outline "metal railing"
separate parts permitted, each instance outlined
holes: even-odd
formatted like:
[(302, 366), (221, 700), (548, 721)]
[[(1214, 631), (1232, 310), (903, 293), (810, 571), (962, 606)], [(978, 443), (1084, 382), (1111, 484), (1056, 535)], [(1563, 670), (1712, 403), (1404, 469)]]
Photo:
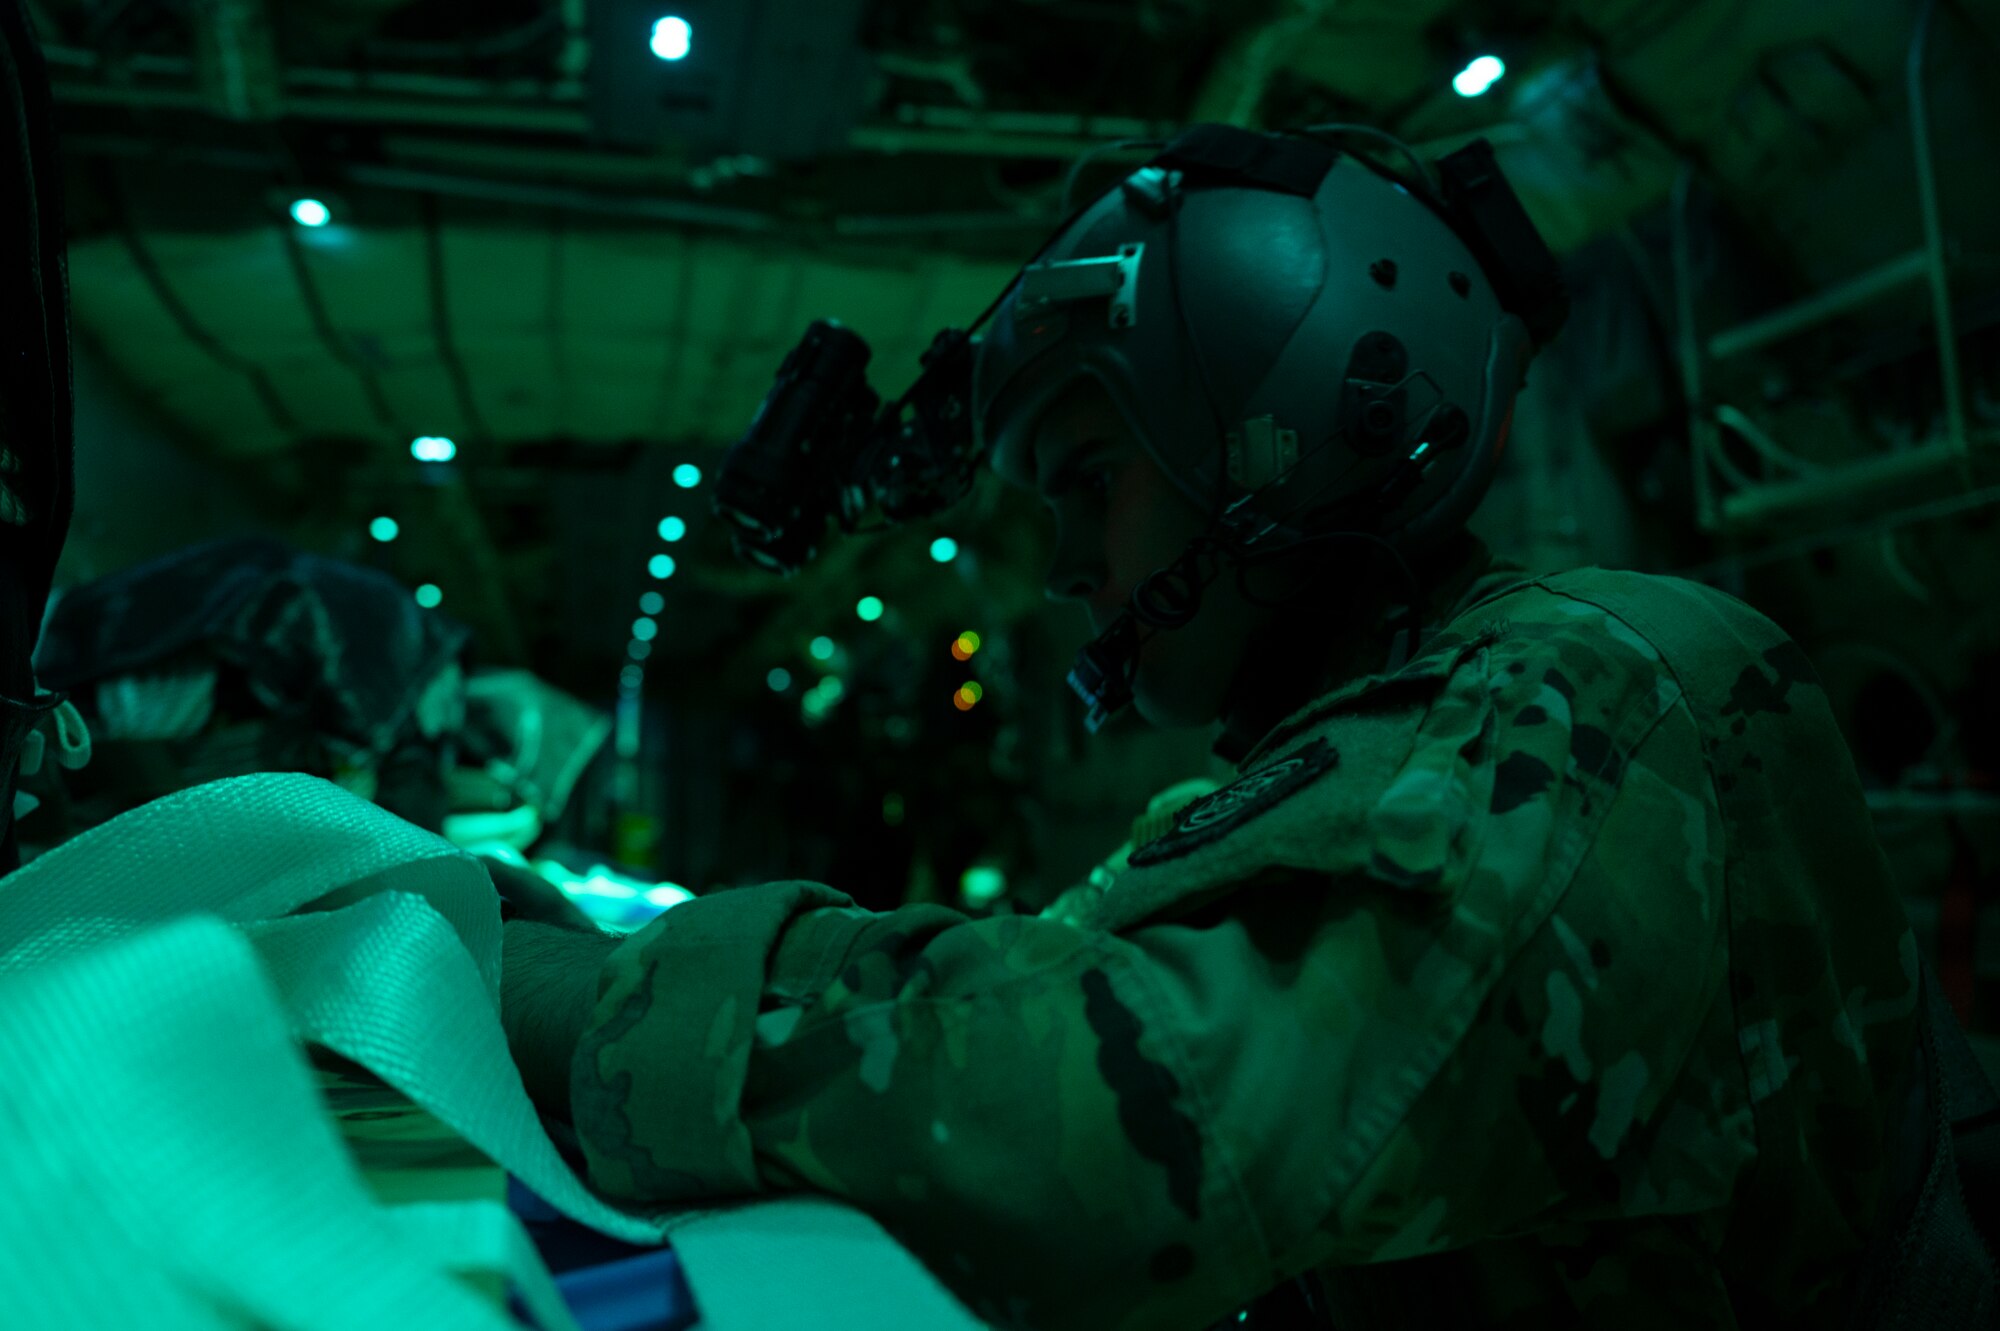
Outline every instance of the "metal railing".
[[(1697, 523), (1705, 531), (1738, 530), (1819, 508), (1886, 486), (1900, 486), (1955, 472), (1962, 486), (1971, 487), (1973, 436), (1968, 427), (1949, 283), (1954, 257), (1945, 239), (1934, 165), (1925, 67), (1937, 0), (1926, 0), (1914, 26), (1906, 63), (1906, 82), (1923, 244), (1842, 282), (1703, 340), (1696, 327), (1688, 212), (1694, 170), (1684, 162), (1671, 201), (1672, 246), (1682, 387), (1688, 403)], [(1816, 464), (1784, 449), (1736, 407), (1710, 401), (1704, 388), (1707, 367), (1798, 336), (1920, 281), (1926, 283), (1937, 348), (1944, 419), (1944, 436), (1920, 447), (1838, 464)], [(1767, 463), (1788, 474), (1784, 479), (1753, 479), (1731, 462), (1723, 448), (1726, 429)], [(1720, 490), (1717, 479), (1730, 482), (1732, 489)]]

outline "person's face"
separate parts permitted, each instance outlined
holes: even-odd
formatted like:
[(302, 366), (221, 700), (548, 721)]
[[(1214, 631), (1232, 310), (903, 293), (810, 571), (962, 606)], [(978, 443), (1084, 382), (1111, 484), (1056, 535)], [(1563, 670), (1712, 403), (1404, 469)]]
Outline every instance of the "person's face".
[[(1125, 607), (1134, 587), (1155, 571), (1170, 565), (1209, 523), (1208, 515), (1173, 484), (1137, 439), (1102, 386), (1084, 378), (1055, 401), (1038, 422), (1032, 442), (1036, 488), (1055, 518), (1055, 549), (1045, 587), (1050, 599), (1080, 602), (1087, 611), (1093, 636), (1107, 629)], [(1148, 722), (1159, 727), (1196, 727), (1220, 718), (1232, 683), (1243, 663), (1249, 639), (1269, 621), (1269, 612), (1246, 601), (1226, 572), (1207, 588), (1199, 615), (1187, 627), (1155, 633), (1143, 646), (1134, 685), (1135, 707)]]

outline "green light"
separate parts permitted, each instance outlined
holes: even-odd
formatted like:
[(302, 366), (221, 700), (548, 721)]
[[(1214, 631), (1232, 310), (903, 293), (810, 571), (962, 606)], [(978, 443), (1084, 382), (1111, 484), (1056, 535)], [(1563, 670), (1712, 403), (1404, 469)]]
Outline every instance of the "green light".
[(650, 558), (648, 565), (648, 571), (653, 578), (662, 580), (672, 577), (676, 570), (676, 563), (671, 556), (664, 554), (656, 554)]
[(640, 688), (644, 679), (644, 669), (635, 663), (624, 666), (620, 673), (620, 682), (622, 687), (628, 690), (636, 690)]
[(680, 541), (686, 534), (687, 526), (684, 520), (676, 516), (669, 516), (661, 520), (657, 527), (658, 534), (662, 540), (671, 543)]
[(652, 641), (658, 635), (658, 623), (650, 617), (640, 617), (633, 622), (632, 629), (632, 637), (637, 641), (643, 643)]
[(836, 651), (836, 645), (831, 638), (823, 635), (813, 639), (809, 645), (809, 652), (814, 659), (824, 662), (832, 659)]
[(959, 636), (969, 653), (976, 653), (982, 645), (982, 640), (979, 634), (971, 630), (967, 630)]
[(951, 563), (956, 557), (959, 549), (957, 542), (951, 538), (942, 536), (935, 539), (930, 545), (930, 555), (933, 560), (941, 564)]
[(648, 591), (642, 594), (639, 603), (643, 614), (650, 615), (658, 615), (663, 609), (665, 604), (664, 597), (656, 591)]
[(422, 436), (413, 440), (411, 447), (411, 454), (417, 461), (441, 463), (452, 461), (457, 451), (455, 443), (450, 438), (435, 436)]
[(628, 644), (628, 655), (633, 661), (642, 662), (650, 656), (652, 650), (651, 643), (644, 641), (634, 640)]
[(856, 604), (856, 615), (865, 622), (873, 622), (882, 618), (885, 608), (883, 603), (879, 598), (872, 596), (865, 596)]
[(968, 681), (960, 690), (969, 696), (974, 703), (983, 701), (983, 687), (978, 681)]
[(996, 867), (975, 865), (967, 869), (962, 876), (960, 886), (962, 898), (970, 905), (976, 907), (989, 906), (1003, 895), (1006, 889), (1006, 878), (1004, 872)]
[(435, 584), (427, 583), (421, 585), (416, 589), (414, 594), (416, 602), (425, 609), (435, 608), (440, 605), (443, 598), (442, 590)]
[(827, 676), (820, 681), (815, 690), (824, 700), (829, 705), (839, 701), (844, 695), (844, 686), (841, 680), (836, 676)]
[(700, 468), (692, 464), (684, 463), (674, 468), (673, 479), (675, 484), (684, 489), (693, 489), (701, 483), (702, 475)]
[(373, 519), (368, 528), (372, 538), (379, 542), (387, 543), (395, 540), (399, 534), (399, 525), (394, 518), (387, 516), (380, 516)]
[(782, 667), (776, 667), (767, 673), (767, 685), (773, 692), (784, 693), (790, 688), (792, 681), (791, 673)]

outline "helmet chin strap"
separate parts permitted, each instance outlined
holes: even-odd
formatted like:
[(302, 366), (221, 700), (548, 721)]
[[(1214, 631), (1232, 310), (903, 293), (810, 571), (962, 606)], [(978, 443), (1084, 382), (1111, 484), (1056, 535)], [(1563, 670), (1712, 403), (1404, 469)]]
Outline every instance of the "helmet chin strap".
[[(1127, 606), (1109, 628), (1080, 650), (1066, 681), (1086, 706), (1085, 727), (1092, 734), (1133, 703), (1139, 657), (1145, 642), (1157, 633), (1186, 627), (1198, 614), (1206, 591), (1225, 570), (1253, 568), (1319, 545), (1354, 544), (1372, 546), (1388, 554), (1408, 599), (1391, 655), (1391, 669), (1414, 655), (1421, 635), (1422, 587), (1409, 562), (1391, 541), (1379, 534), (1351, 529), (1322, 532), (1264, 547), (1281, 522), (1311, 507), (1311, 495), (1282, 519), (1274, 520), (1259, 513), (1257, 503), (1288, 478), (1290, 470), (1230, 504), (1208, 528), (1194, 537), (1173, 562), (1149, 575), (1134, 588)], [(1427, 468), (1427, 444), (1419, 446), (1404, 468)]]

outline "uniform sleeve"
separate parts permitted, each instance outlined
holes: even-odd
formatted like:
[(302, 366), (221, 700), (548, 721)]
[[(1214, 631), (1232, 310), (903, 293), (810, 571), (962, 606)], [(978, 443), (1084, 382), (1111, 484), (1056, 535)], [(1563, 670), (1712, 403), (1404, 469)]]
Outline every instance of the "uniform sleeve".
[[(1495, 721), (1449, 760), (1482, 807), (1460, 877), (1415, 893), (1368, 878), (1272, 873), (1188, 917), (1114, 933), (1047, 918), (974, 919), (928, 904), (872, 915), (817, 884), (781, 884), (728, 891), (678, 906), (615, 953), (573, 1071), (577, 1125), (595, 1185), (612, 1197), (677, 1203), (792, 1189), (827, 1192), (871, 1213), (986, 1319), (1003, 1327), (1200, 1328), (1307, 1266), (1412, 1255), (1618, 1206), (1712, 1205), (1712, 1196), (1642, 1199), (1645, 1177), (1577, 1175), (1578, 1147), (1606, 1161), (1645, 1151), (1714, 996), (1716, 918), (1706, 879), (1699, 736), (1649, 678), (1596, 704), (1493, 661)], [(1590, 914), (1579, 960), (1557, 924), (1584, 887), (1662, 904)], [(1688, 947), (1699, 963), (1670, 969), (1645, 965), (1645, 947)], [(1412, 782), (1399, 779), (1392, 811), (1408, 832)], [(1519, 990), (1531, 1006), (1505, 1012), (1501, 995)], [(1538, 709), (1518, 736), (1508, 717)], [(1624, 850), (1597, 835), (1624, 826)]]

